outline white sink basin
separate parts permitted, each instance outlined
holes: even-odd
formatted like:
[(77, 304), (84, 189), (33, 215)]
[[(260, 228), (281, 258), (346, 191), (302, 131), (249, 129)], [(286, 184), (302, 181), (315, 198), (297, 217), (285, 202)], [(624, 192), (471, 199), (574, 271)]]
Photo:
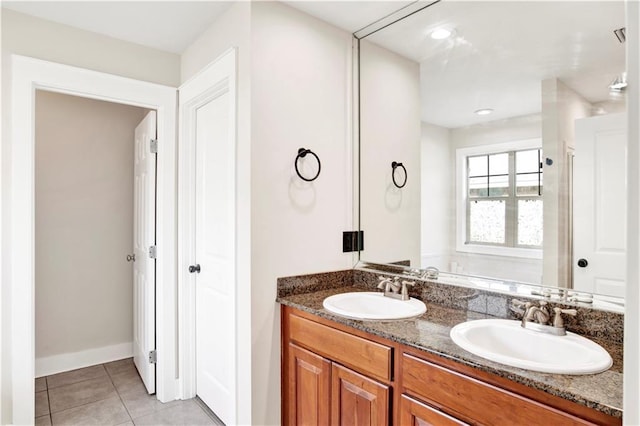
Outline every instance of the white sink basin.
[(566, 336), (556, 336), (522, 328), (520, 321), (499, 319), (485, 319), (461, 323), (451, 329), (450, 336), (457, 345), (474, 354), (496, 362), (519, 368), (547, 373), (568, 374), (574, 375), (599, 373), (609, 369), (612, 364), (612, 359), (606, 350), (596, 343), (584, 337), (568, 332)]
[(333, 313), (350, 318), (361, 319), (381, 320), (410, 318), (423, 314), (426, 310), (426, 306), (422, 301), (412, 298), (406, 301), (397, 300), (390, 297), (385, 297), (381, 292), (350, 292), (331, 296), (324, 299), (323, 304), (324, 308)]

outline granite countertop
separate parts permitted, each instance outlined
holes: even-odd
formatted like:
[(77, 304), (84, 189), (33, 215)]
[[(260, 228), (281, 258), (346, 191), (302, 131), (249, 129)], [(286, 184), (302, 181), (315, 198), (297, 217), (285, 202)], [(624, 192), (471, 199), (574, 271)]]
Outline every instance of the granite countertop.
[(350, 319), (333, 314), (323, 308), (322, 303), (326, 297), (336, 294), (357, 291), (370, 291), (370, 289), (349, 285), (340, 287), (314, 291), (306, 293), (278, 297), (277, 302), (402, 344), (407, 345), (510, 380), (589, 407), (615, 417), (622, 417), (623, 385), (622, 362), (622, 345), (597, 338), (592, 338), (609, 352), (614, 361), (613, 367), (603, 373), (588, 375), (567, 375), (540, 373), (508, 366), (490, 361), (472, 354), (457, 346), (449, 336), (450, 328), (464, 321), (494, 317), (489, 315), (465, 310), (448, 308), (441, 305), (426, 302), (427, 310), (421, 317), (405, 320), (377, 321)]

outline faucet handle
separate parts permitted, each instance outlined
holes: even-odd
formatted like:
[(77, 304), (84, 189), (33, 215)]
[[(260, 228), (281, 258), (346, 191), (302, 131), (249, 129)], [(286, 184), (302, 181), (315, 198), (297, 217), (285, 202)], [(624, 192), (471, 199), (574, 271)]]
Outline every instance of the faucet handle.
[(557, 328), (564, 328), (564, 322), (562, 316), (562, 314), (568, 314), (566, 315), (576, 316), (577, 314), (577, 310), (575, 309), (562, 309), (558, 307), (556, 307), (552, 310), (554, 310), (555, 314), (553, 322), (553, 326)]
[(403, 271), (402, 274), (414, 277), (420, 277), (420, 276), (422, 272), (420, 269), (408, 269), (410, 270)]
[(525, 302), (518, 299), (512, 299), (511, 303), (512, 305), (510, 308), (511, 311), (524, 317), (531, 306), (531, 302)]
[(377, 286), (378, 289), (386, 290), (386, 285), (392, 280), (388, 277), (382, 276), (379, 276), (378, 279), (379, 279), (379, 283)]
[(393, 278), (394, 279), (389, 281), (389, 285), (392, 292), (397, 293), (399, 292), (401, 288), (401, 284), (399, 282), (400, 278), (398, 276), (394, 276)]
[(512, 299), (511, 303), (512, 303), (513, 306), (518, 307), (523, 307), (527, 304), (525, 303), (531, 303), (529, 302), (525, 302), (518, 299)]
[(401, 294), (403, 298), (403, 300), (408, 299), (408, 286), (415, 286), (415, 282), (413, 281), (407, 281), (403, 280), (402, 283), (402, 287)]
[(431, 266), (425, 269), (423, 274), (422, 277), (424, 279), (431, 279), (435, 280), (438, 279), (439, 273), (440, 272), (438, 268)]
[(548, 317), (551, 314), (548, 307), (548, 302), (543, 300), (539, 302), (539, 306), (540, 310), (546, 314)]

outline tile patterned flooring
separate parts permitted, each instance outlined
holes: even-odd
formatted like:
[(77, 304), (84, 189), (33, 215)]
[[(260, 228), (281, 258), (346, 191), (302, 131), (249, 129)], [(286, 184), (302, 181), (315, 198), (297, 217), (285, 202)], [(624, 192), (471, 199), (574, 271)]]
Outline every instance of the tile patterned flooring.
[(154, 395), (148, 395), (131, 358), (104, 364), (98, 365), (35, 379), (35, 422), (36, 426), (53, 425), (212, 425), (224, 425), (199, 398), (165, 403), (159, 402)]

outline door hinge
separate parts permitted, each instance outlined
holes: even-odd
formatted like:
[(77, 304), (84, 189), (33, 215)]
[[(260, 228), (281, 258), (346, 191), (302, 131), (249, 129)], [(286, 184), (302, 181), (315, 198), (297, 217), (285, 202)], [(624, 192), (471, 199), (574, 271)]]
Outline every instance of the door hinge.
[(156, 139), (151, 139), (150, 142), (150, 152), (153, 153), (157, 153), (158, 151), (158, 140)]
[(152, 259), (156, 259), (157, 255), (157, 247), (154, 245), (153, 245), (149, 247), (149, 257)]
[(149, 363), (153, 364), (157, 363), (157, 354), (156, 350), (154, 350), (149, 352)]

